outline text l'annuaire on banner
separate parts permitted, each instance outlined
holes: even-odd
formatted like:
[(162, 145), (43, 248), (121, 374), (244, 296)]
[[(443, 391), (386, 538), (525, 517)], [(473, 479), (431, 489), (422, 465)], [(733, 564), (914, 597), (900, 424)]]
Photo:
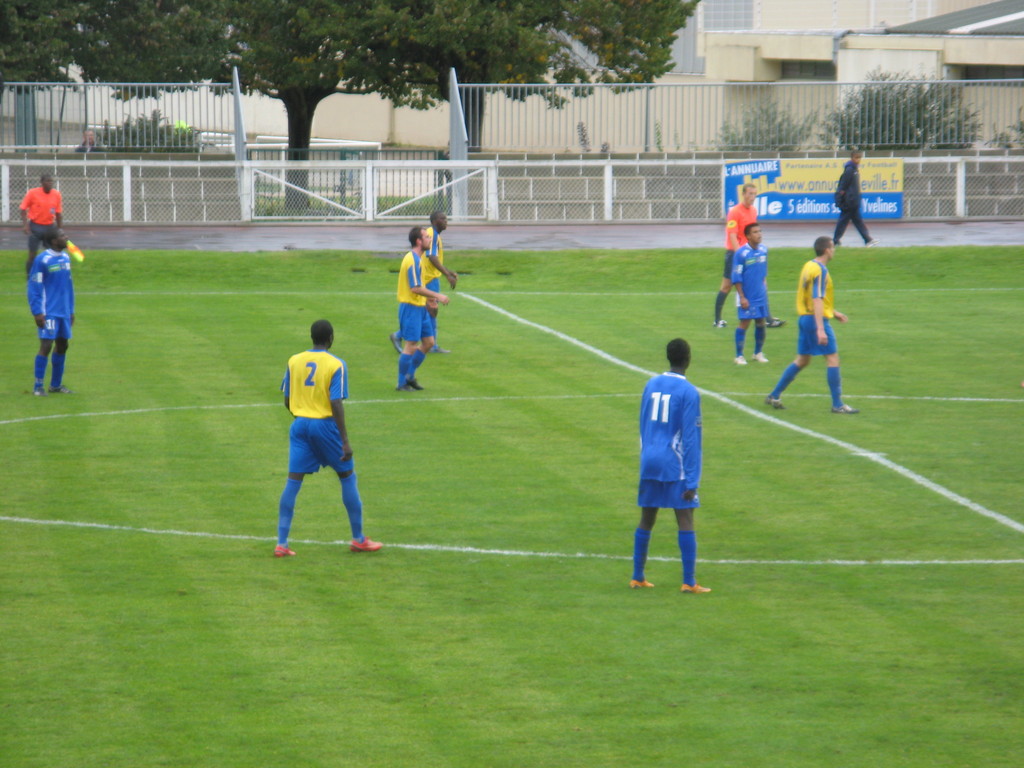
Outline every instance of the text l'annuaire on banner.
[[(835, 159), (778, 159), (750, 160), (725, 164), (725, 213), (739, 201), (741, 188), (746, 183), (754, 183), (759, 194), (755, 203), (759, 220), (820, 220), (837, 218), (840, 212), (834, 203), (834, 195), (847, 158)], [(899, 219), (903, 214), (904, 167), (902, 158), (865, 158), (860, 162), (861, 212), (864, 219)]]

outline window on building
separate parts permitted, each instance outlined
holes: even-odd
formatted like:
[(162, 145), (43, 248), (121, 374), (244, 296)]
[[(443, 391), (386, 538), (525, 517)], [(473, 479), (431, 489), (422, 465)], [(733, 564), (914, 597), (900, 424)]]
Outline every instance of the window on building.
[(836, 67), (831, 61), (800, 61), (782, 61), (781, 66), (781, 80), (791, 80), (836, 81)]
[(1024, 79), (1024, 66), (971, 65), (963, 67), (963, 79), (972, 80), (1013, 79)]

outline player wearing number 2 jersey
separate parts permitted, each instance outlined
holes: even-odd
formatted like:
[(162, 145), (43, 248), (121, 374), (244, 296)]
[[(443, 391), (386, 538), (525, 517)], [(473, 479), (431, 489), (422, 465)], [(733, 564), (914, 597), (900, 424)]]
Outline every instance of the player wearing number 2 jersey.
[(328, 352), (334, 341), (333, 326), (326, 320), (317, 320), (311, 327), (312, 349), (292, 356), (289, 360), (281, 388), (284, 393), (284, 404), (295, 418), (290, 429), (289, 469), (287, 482), (279, 503), (278, 542), (274, 555), (280, 557), (296, 554), (287, 545), (296, 499), (306, 474), (316, 473), (322, 466), (329, 466), (336, 471), (341, 483), (342, 500), (347, 512), (352, 532), (351, 550), (355, 552), (376, 551), (382, 546), (364, 536), (362, 530), (362, 505), (354, 469), (353, 453), (346, 430), (343, 402), (348, 396), (347, 368), (344, 361)]
[(711, 591), (697, 584), (695, 577), (696, 551), (696, 536), (693, 524), (693, 510), (699, 506), (698, 490), (702, 463), (702, 434), (700, 398), (697, 388), (687, 380), (685, 374), (690, 362), (691, 352), (687, 342), (678, 338), (669, 342), (666, 349), (670, 370), (649, 380), (645, 388), (641, 404), (639, 428), (641, 441), (638, 504), (641, 508), (640, 522), (634, 536), (634, 573), (630, 584), (632, 588), (651, 587), (644, 574), (651, 534), (660, 508), (674, 508), (679, 531), (678, 538), (683, 570), (682, 592), (700, 593)]

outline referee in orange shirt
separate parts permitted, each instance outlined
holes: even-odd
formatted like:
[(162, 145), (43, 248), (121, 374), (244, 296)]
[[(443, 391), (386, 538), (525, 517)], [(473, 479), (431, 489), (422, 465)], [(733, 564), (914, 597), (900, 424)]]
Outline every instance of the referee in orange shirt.
[(54, 188), (54, 177), (50, 174), (45, 174), (41, 176), (41, 186), (29, 189), (22, 201), (20, 208), (24, 234), (28, 237), (28, 258), (26, 264), (26, 275), (28, 275), (35, 257), (39, 250), (43, 236), (50, 227), (62, 228), (63, 224), (62, 213), (62, 197), (60, 192)]

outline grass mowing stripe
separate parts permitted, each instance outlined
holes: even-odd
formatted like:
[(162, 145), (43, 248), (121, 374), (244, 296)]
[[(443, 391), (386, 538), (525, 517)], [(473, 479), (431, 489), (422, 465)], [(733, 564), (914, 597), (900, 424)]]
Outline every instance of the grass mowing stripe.
[[(1024, 559), (915, 560), (860, 560), (838, 559), (810, 560), (708, 559), (699, 559), (699, 563), (725, 565), (837, 565), (841, 566), (904, 565), (1024, 565)], [(194, 531), (146, 528), (79, 521), (55, 520), (40, 520), (20, 517), (0, 516), (0, 522), (47, 526), (59, 526), (156, 535), (262, 542), (272, 543), (276, 540), (272, 537), (241, 534), (228, 534)], [(626, 555), (611, 555), (595, 553), (569, 553), (480, 548), (476, 547), (447, 545), (387, 543), (388, 548), (401, 550), (500, 556), (505, 557), (522, 557), (630, 561), (633, 557)], [(292, 539), (290, 543), (317, 546), (348, 546), (348, 540), (330, 541)], [(649, 556), (648, 561), (677, 563), (678, 557)]]
[[(807, 429), (753, 409), (723, 395), (703, 388), (697, 388), (701, 393), (746, 414), (796, 432), (831, 444), (853, 455), (866, 458), (957, 504), (1023, 534), (1024, 524), (998, 512), (989, 509), (938, 484), (931, 480), (878, 454), (822, 433)], [(468, 293), (463, 292), (463, 296), (516, 322), (552, 335), (618, 366), (653, 377), (656, 373), (627, 362), (575, 338), (549, 327), (528, 320)]]
[[(532, 400), (555, 400), (636, 397), (635, 393), (608, 393), (604, 394), (574, 395), (523, 395), (456, 397), (429, 397), (401, 400), (372, 399), (347, 401), (346, 407), (361, 405), (404, 405), (415, 402), (425, 403)], [(32, 422), (70, 418), (130, 415), (176, 411), (209, 410), (279, 407), (280, 403), (267, 403), (173, 406), (99, 412), (68, 413), (0, 420), (0, 426)], [(912, 401), (995, 403), (1024, 403), (1023, 398), (990, 398), (878, 395), (855, 394), (856, 399)], [(831, 396), (819, 393), (786, 394), (788, 398), (826, 398)], [(722, 392), (726, 396), (761, 397), (760, 393)]]

